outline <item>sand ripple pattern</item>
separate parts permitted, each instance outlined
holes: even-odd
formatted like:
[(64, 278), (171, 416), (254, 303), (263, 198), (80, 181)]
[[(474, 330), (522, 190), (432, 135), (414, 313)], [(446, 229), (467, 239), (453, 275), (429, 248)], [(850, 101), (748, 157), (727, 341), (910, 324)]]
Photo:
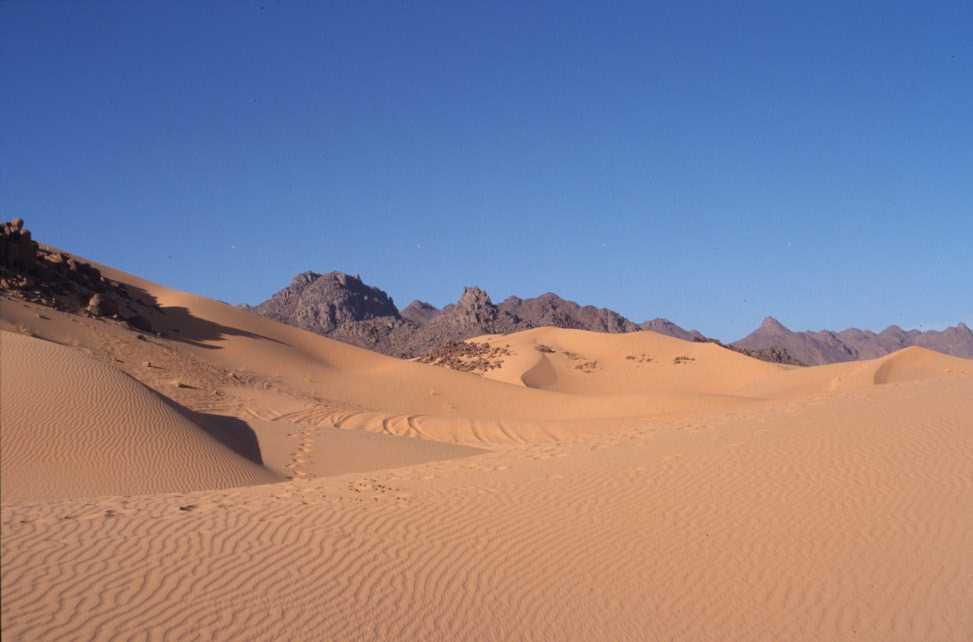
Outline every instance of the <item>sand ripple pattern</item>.
[(260, 640), (427, 640), (586, 640), (970, 640), (973, 628), (973, 387), (960, 382), (882, 386), (861, 394), (795, 408), (768, 408), (712, 426), (704, 424), (651, 425), (603, 440), (541, 445), (391, 471), (223, 491), (5, 506), (2, 518), (3, 639)]
[(0, 333), (0, 439), (4, 485), (4, 501), (111, 494), (186, 491), (208, 488), (221, 488), (268, 482), (278, 479), (264, 469), (226, 449), (180, 412), (172, 403), (124, 373), (71, 348), (7, 332)]

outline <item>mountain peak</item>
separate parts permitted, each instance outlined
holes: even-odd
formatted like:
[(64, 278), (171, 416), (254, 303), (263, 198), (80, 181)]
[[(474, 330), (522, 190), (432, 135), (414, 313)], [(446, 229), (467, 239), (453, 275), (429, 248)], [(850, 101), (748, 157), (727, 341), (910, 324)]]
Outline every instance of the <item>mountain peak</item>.
[(492, 306), (492, 301), (487, 293), (478, 287), (474, 286), (468, 286), (464, 288), (463, 293), (457, 303), (458, 307), (469, 308), (479, 308)]
[(400, 311), (400, 315), (404, 318), (421, 325), (441, 312), (438, 308), (427, 302), (419, 300), (414, 300), (405, 308)]
[(294, 276), (290, 284), (291, 287), (300, 287), (308, 285), (322, 276), (322, 274), (311, 271), (304, 271)]
[(641, 330), (646, 330), (689, 341), (701, 341), (707, 338), (697, 330), (687, 330), (667, 319), (659, 317), (648, 321), (643, 322), (640, 326)]
[(790, 332), (789, 329), (772, 316), (766, 316), (763, 320), (760, 326), (761, 330), (781, 332)]
[(306, 270), (296, 275), (288, 286), (254, 308), (259, 313), (319, 333), (327, 333), (349, 323), (377, 318), (388, 318), (392, 321), (399, 319), (399, 313), (392, 300), (384, 291), (363, 283), (358, 275), (353, 276), (342, 272), (331, 272), (324, 274)]
[(405, 309), (424, 310), (439, 310), (435, 306), (425, 301), (420, 300), (416, 299), (409, 304)]

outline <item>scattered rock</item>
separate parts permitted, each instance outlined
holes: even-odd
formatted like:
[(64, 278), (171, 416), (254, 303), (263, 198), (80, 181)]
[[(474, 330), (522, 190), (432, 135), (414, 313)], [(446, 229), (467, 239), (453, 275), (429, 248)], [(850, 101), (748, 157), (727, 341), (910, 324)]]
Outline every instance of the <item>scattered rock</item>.
[(591, 361), (584, 361), (574, 366), (574, 368), (588, 375), (598, 369), (598, 360), (593, 360)]
[(503, 363), (503, 357), (511, 355), (510, 347), (492, 346), (488, 343), (468, 342), (459, 341), (446, 343), (438, 349), (418, 359), (419, 362), (450, 368), (459, 371), (481, 374), (487, 371), (501, 367)]

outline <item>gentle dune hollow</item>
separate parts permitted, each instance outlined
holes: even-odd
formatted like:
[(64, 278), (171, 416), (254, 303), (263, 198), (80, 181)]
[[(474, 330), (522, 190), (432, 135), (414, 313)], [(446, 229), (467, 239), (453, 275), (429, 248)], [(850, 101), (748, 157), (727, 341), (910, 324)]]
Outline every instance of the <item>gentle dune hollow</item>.
[(870, 361), (801, 368), (765, 363), (708, 343), (695, 343), (647, 332), (614, 335), (548, 328), (478, 338), (495, 362), (467, 372), (379, 355), (101, 266), (104, 273), (159, 305), (149, 320), (157, 333), (139, 332), (114, 319), (72, 314), (0, 296), (0, 434), (2, 449), (2, 632), (5, 640), (72, 639), (503, 640), (970, 640), (973, 631), (973, 362), (914, 347)]

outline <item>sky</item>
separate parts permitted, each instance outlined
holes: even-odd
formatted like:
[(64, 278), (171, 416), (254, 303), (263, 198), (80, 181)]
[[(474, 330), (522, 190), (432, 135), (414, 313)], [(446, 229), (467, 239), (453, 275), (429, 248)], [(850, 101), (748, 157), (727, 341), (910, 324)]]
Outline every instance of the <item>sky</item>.
[(23, 217), (35, 238), (163, 284), (232, 303), (259, 303), (303, 270), (349, 272), (388, 292), (401, 308), (417, 297), (439, 306), (455, 301), (467, 285), (479, 285), (496, 300), (551, 291), (581, 303), (609, 307), (638, 322), (660, 316), (726, 341), (743, 337), (770, 314), (792, 329), (937, 327), (973, 318), (973, 2), (572, 3), (172, 2), (0, 0), (0, 218)]

